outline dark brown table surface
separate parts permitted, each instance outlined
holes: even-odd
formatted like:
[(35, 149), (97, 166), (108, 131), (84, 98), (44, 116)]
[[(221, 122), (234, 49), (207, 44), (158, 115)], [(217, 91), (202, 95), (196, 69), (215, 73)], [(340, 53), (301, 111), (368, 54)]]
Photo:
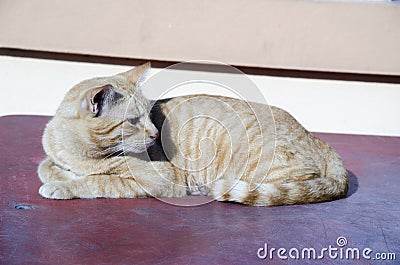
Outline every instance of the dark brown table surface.
[[(37, 165), (44, 157), (41, 142), (41, 134), (49, 117), (37, 116), (0, 116), (0, 264), (7, 264), (300, 264), (400, 264), (400, 195), (400, 138), (390, 137), (316, 134), (333, 146), (342, 157), (350, 175), (350, 190), (346, 199), (325, 203), (277, 207), (248, 207), (237, 204), (214, 202), (195, 207), (178, 207), (153, 199), (105, 199), (58, 201), (44, 199), (37, 194), (41, 184), (36, 173)], [(271, 248), (299, 249), (315, 248), (318, 256), (323, 248), (336, 247), (338, 252), (357, 247), (361, 251), (367, 248), (372, 249), (371, 258), (377, 253), (396, 253), (397, 260), (387, 261), (367, 260), (362, 257), (358, 260), (347, 260), (343, 257), (331, 258), (325, 252), (323, 260), (299, 259), (280, 260), (275, 251), (272, 261), (269, 256), (264, 260), (257, 258), (257, 250), (266, 244)], [(337, 237), (345, 237), (348, 245), (341, 247), (337, 246)], [(182, 202), (189, 198), (180, 198)]]

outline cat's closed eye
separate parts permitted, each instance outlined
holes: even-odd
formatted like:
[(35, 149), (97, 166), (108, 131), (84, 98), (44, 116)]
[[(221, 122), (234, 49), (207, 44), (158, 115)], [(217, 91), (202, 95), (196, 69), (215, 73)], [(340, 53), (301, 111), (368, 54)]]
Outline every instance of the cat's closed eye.
[(131, 125), (135, 125), (140, 121), (140, 117), (135, 117), (137, 118), (131, 118), (127, 120)]

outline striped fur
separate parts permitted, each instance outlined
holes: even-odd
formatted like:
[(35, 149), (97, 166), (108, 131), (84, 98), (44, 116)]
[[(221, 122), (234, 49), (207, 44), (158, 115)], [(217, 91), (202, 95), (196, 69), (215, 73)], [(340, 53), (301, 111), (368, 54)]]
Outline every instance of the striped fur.
[(161, 197), (179, 197), (188, 194), (211, 195), (218, 201), (230, 201), (257, 206), (265, 206), (321, 202), (345, 197), (348, 189), (347, 174), (339, 157), (333, 149), (304, 129), (292, 116), (282, 109), (220, 96), (202, 95), (191, 95), (156, 101), (154, 106), (143, 96), (138, 85), (149, 68), (149, 63), (114, 76), (83, 81), (68, 92), (52, 120), (47, 124), (43, 137), (43, 145), (48, 157), (39, 165), (38, 174), (43, 183), (39, 193), (44, 197), (54, 199), (93, 198), (101, 197), (114, 198)]

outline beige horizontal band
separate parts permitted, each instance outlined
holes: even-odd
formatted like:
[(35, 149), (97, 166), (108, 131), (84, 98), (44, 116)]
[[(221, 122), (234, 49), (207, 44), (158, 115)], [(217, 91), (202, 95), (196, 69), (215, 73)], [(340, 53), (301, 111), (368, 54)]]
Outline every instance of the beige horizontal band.
[(400, 5), (383, 1), (366, 1), (346, 2), (340, 1), (244, 0), (189, 1), (181, 0), (155, 1), (107, 0), (36, 0), (24, 1), (2, 0), (0, 4), (0, 48), (8, 48), (139, 59), (165, 61), (210, 60), (241, 66), (283, 69), (369, 74), (400, 75)]

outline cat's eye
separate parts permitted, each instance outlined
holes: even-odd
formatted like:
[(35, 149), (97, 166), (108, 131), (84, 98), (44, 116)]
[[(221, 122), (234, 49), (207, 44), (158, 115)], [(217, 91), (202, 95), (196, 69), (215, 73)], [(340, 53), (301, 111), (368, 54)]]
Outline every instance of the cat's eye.
[(140, 121), (140, 118), (138, 117), (134, 118), (131, 118), (127, 120), (130, 124), (135, 125)]

